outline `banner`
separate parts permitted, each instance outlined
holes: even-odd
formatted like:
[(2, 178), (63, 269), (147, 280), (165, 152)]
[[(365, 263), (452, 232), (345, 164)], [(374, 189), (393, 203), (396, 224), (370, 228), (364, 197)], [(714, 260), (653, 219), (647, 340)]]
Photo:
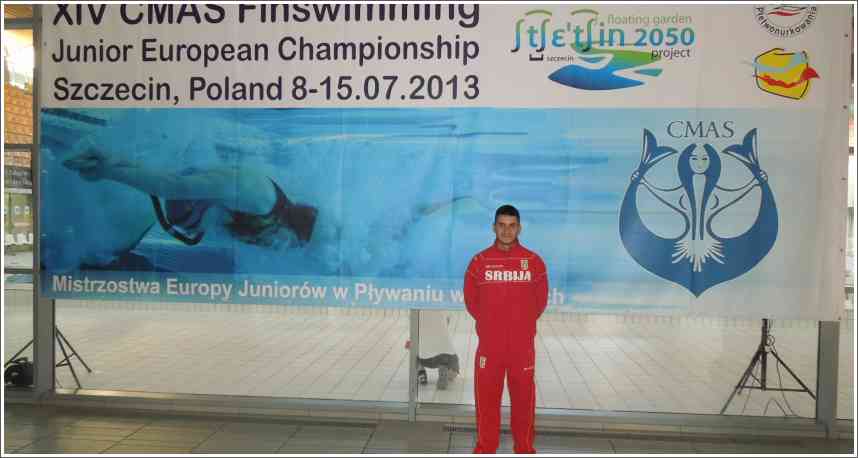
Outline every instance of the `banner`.
[(843, 293), (842, 210), (846, 199), (847, 120), (850, 8), (843, 5), (607, 5), (359, 4), (101, 5), (44, 5), (41, 86), (41, 291), (46, 297), (427, 308), (462, 308), (462, 278), (470, 257), (493, 243), (494, 209), (507, 202), (521, 210), (522, 243), (542, 256), (549, 271), (549, 310), (662, 313), (829, 320), (840, 315)]

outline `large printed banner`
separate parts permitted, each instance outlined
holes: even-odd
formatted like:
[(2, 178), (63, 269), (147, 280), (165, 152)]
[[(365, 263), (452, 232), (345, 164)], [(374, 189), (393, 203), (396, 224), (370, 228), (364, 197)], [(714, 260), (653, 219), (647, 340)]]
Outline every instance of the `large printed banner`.
[(48, 297), (101, 299), (431, 308), (462, 308), (462, 277), (472, 256), (492, 243), (494, 209), (507, 202), (521, 209), (522, 243), (542, 255), (549, 270), (549, 310), (664, 313), (829, 320), (838, 316), (843, 296), (842, 209), (845, 198), (850, 7), (841, 5), (506, 5), (416, 4), (93, 4), (44, 6), (41, 57), (41, 293)]

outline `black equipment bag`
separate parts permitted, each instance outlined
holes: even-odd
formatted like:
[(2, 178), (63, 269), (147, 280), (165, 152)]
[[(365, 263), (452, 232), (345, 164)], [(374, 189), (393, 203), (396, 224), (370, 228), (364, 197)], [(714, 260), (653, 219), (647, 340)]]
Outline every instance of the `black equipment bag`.
[(34, 372), (33, 363), (29, 361), (27, 357), (23, 357), (13, 361), (4, 369), (4, 376), (5, 384), (10, 384), (16, 386), (32, 386), (34, 379)]

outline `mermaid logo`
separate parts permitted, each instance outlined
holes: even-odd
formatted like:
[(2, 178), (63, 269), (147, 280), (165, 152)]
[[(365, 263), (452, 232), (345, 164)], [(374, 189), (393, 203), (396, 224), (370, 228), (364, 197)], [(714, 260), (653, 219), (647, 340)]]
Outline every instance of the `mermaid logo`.
[[(709, 144), (688, 146), (682, 151), (659, 145), (651, 131), (644, 130), (642, 155), (639, 165), (633, 173), (620, 210), (619, 227), (623, 245), (638, 264), (658, 276), (683, 286), (697, 297), (711, 287), (733, 279), (749, 271), (765, 257), (774, 245), (778, 231), (778, 216), (774, 196), (768, 184), (768, 176), (760, 167), (757, 144), (757, 130), (752, 128), (745, 136), (741, 144), (732, 145), (720, 151)], [(678, 215), (677, 222), (681, 222), (670, 236), (659, 235), (649, 228), (645, 222), (665, 221), (664, 212)], [(678, 177), (678, 183), (662, 186), (655, 181), (667, 176)], [(648, 201), (653, 211), (641, 211), (638, 206), (640, 201)], [(737, 180), (737, 186), (721, 184)], [(733, 177), (728, 176), (727, 171), (735, 172)], [(668, 164), (675, 164), (675, 173)]]

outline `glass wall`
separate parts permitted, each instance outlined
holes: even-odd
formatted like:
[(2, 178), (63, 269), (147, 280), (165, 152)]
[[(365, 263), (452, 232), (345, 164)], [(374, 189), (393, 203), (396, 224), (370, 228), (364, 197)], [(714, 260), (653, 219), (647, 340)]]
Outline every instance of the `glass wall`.
[(4, 153), (4, 167), (5, 183), (3, 199), (3, 208), (5, 243), (4, 250), (5, 268), (20, 269), (33, 269), (33, 222), (32, 177), (30, 165), (30, 151), (6, 149)]
[(855, 324), (853, 312), (850, 312), (847, 319), (841, 321), (840, 331), (838, 392), (838, 401), (837, 414), (838, 418), (854, 420), (854, 407), (855, 385), (854, 375), (855, 361), (854, 347), (855, 337)]
[[(30, 162), (30, 151), (24, 151), (7, 148), (4, 152), (3, 168), (5, 177), (3, 200), (4, 246), (4, 362), (8, 360), (32, 339), (33, 324), (33, 302), (31, 269), (33, 264), (32, 189)], [(32, 361), (32, 348), (28, 348), (21, 356), (27, 357)]]
[[(293, 398), (408, 402), (408, 352), (405, 348), (409, 328), (408, 311), (257, 305), (192, 304), (128, 302), (57, 301), (57, 326), (93, 372), (88, 373), (76, 358), (72, 361), (83, 388), (174, 393), (286, 397)], [(58, 382), (65, 388), (77, 387), (69, 369), (58, 368)]]
[(33, 243), (32, 214), (33, 210), (32, 195), (31, 152), (33, 140), (33, 59), (34, 54), (31, 30), (4, 30), (2, 43), (4, 80), (3, 94), (4, 126), (4, 145), (3, 158), (5, 183), (3, 200), (5, 245), (5, 268), (32, 269), (32, 251)]
[[(536, 360), (537, 408), (676, 413), (718, 414), (750, 362), (760, 342), (762, 321), (708, 318), (599, 315), (548, 312), (539, 320), (536, 344)], [(419, 401), (423, 403), (474, 404), (473, 378), (474, 356), (478, 342), (473, 321), (466, 312), (452, 311), (444, 313), (449, 320), (448, 327), (424, 326), (423, 321), (436, 321), (435, 311), (421, 311), (421, 331), (435, 333), (421, 336), (421, 344), (427, 342), (427, 348), (421, 351), (421, 358), (434, 358), (443, 346), (436, 343), (449, 341), (460, 362), (460, 374), (454, 379), (439, 384), (439, 370), (430, 368), (426, 369), (427, 381), (419, 387)], [(771, 332), (776, 350), (784, 361), (812, 391), (816, 392), (817, 324), (811, 321), (774, 321)], [(815, 404), (807, 393), (777, 393), (745, 390), (728, 405), (727, 414), (815, 417)], [(768, 387), (800, 388), (797, 382), (769, 354)], [(508, 393), (504, 393), (503, 404), (509, 405)]]
[[(4, 29), (2, 43), (4, 84), (3, 95), (4, 124), (3, 129), (3, 159), (4, 187), (3, 191), (4, 259), (3, 291), (4, 297), (4, 362), (24, 347), (32, 338), (33, 325), (32, 286), (33, 246), (35, 235), (33, 229), (33, 204), (31, 160), (33, 137), (33, 91), (34, 55), (32, 29), (14, 30)], [(32, 7), (24, 5), (4, 6), (4, 17), (8, 19), (24, 19), (32, 17)], [(20, 355), (32, 359), (32, 346)]]
[(853, 419), (854, 380), (853, 375), (855, 362), (853, 351), (853, 344), (855, 337), (855, 323), (854, 318), (856, 274), (855, 270), (856, 256), (856, 237), (855, 214), (856, 188), (858, 184), (856, 177), (855, 143), (856, 139), (854, 104), (850, 104), (849, 139), (849, 151), (848, 182), (846, 252), (845, 261), (846, 265), (845, 284), (846, 295), (844, 319), (841, 323), (841, 338), (839, 360), (838, 401), (838, 417)]
[(18, 357), (26, 357), (32, 361), (33, 357), (32, 345), (28, 346), (33, 334), (33, 296), (31, 283), (13, 283), (9, 281), (9, 275), (6, 275), (6, 281), (4, 287), (3, 328), (4, 350), (3, 359), (4, 363), (21, 350), (27, 347)]

